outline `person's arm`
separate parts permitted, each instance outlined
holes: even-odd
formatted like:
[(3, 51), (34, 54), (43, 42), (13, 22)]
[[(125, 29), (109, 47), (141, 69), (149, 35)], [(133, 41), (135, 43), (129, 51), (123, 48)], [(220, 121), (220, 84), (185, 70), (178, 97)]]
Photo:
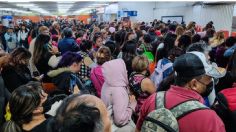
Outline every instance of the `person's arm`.
[(233, 53), (236, 47), (236, 46), (234, 46), (228, 49), (224, 52), (224, 57), (230, 57)]
[(61, 56), (57, 57), (56, 55), (52, 55), (49, 60), (48, 63), (48, 65), (52, 67), (52, 68), (56, 68), (61, 58)]
[[(119, 126), (123, 126), (128, 123), (131, 119), (132, 113), (135, 109), (136, 105), (136, 102), (129, 102), (129, 97), (127, 91), (126, 92), (125, 88), (114, 88), (113, 92), (112, 93), (112, 106), (113, 104), (114, 123)], [(121, 89), (123, 90), (120, 90)]]
[(146, 92), (150, 94), (151, 94), (155, 93), (156, 89), (154, 83), (148, 78), (144, 78), (146, 79), (143, 79), (141, 83), (141, 87), (142, 91)]
[(6, 42), (10, 39), (10, 34), (9, 36), (6, 32), (4, 35)]

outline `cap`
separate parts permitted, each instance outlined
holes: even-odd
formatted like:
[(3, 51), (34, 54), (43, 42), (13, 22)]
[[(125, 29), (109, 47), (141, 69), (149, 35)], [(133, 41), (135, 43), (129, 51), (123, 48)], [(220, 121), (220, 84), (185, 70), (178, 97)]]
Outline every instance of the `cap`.
[(202, 54), (204, 53), (193, 51), (195, 52), (189, 52), (185, 54), (178, 57), (175, 61), (173, 65), (173, 67), (177, 75), (177, 76), (186, 77), (194, 77), (206, 74), (206, 75), (210, 76), (214, 78), (220, 78), (226, 75), (226, 70), (223, 68), (218, 67), (216, 63), (209, 64), (206, 58), (205, 54)]

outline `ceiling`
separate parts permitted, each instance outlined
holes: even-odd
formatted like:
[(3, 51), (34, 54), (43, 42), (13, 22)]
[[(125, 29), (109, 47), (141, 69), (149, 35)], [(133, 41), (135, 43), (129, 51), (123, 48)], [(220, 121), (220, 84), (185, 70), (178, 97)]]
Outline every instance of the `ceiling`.
[(12, 12), (20, 14), (30, 14), (49, 15), (77, 15), (85, 13), (89, 13), (93, 9), (103, 8), (114, 2), (108, 2), (102, 1), (104, 2), (94, 1), (68, 1), (64, 0), (66, 1), (58, 1), (60, 2), (52, 1), (39, 1), (19, 2), (0, 2), (0, 11), (5, 11)]

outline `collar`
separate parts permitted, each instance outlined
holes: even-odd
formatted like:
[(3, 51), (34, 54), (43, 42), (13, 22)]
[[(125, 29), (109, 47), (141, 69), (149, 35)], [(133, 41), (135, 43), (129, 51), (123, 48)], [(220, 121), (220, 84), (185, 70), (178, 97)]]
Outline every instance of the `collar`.
[(186, 88), (178, 86), (171, 85), (170, 90), (168, 90), (168, 91), (182, 96), (186, 98), (193, 99), (195, 99), (202, 103), (204, 103), (204, 100), (202, 96), (198, 93), (196, 91), (190, 90)]

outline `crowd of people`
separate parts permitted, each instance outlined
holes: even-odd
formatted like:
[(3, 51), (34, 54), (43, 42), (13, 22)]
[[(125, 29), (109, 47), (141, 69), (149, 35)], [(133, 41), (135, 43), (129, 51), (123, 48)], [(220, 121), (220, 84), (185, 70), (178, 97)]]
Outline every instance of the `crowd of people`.
[(103, 132), (149, 132), (153, 131), (182, 132), (232, 132), (236, 131), (236, 56), (236, 37), (231, 36), (226, 38), (223, 31), (216, 31), (212, 20), (202, 29), (197, 29), (197, 24), (193, 21), (188, 24), (173, 22), (165, 23), (155, 19), (152, 23), (123, 21), (103, 22), (99, 23), (95, 21), (85, 25), (82, 21), (68, 21), (64, 20), (44, 21), (37, 23), (28, 23), (7, 27), (1, 32), (0, 61), (1, 74), (0, 79), (0, 124), (2, 132)]

